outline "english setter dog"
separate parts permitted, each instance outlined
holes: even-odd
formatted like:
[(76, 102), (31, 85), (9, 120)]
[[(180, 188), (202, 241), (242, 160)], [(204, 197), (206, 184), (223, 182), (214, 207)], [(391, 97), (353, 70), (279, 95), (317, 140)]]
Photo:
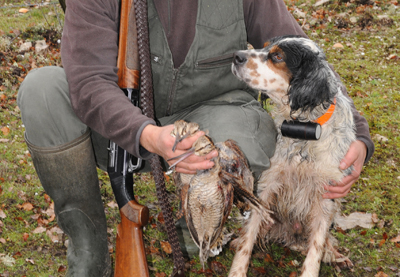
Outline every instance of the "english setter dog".
[[(237, 242), (237, 249), (229, 276), (246, 276), (252, 250), (258, 237), (263, 241), (277, 241), (292, 249), (306, 254), (301, 276), (318, 276), (321, 262), (338, 262), (351, 268), (352, 262), (334, 248), (334, 239), (329, 232), (334, 216), (340, 209), (339, 201), (323, 198), (324, 186), (334, 180), (338, 182), (345, 176), (351, 173), (352, 168), (341, 172), (339, 167), (340, 162), (347, 152), (351, 143), (356, 139), (350, 100), (344, 95), (334, 73), (330, 67), (322, 50), (313, 41), (301, 37), (289, 36), (275, 38), (268, 42), (263, 49), (240, 51), (235, 53), (232, 68), (233, 73), (251, 87), (267, 95), (275, 104), (272, 113), (278, 132), (276, 151), (271, 160), (271, 168), (263, 172), (258, 183), (258, 195), (274, 213), (277, 220), (273, 225), (265, 224), (257, 212), (253, 212), (242, 230)], [(282, 124), (285, 120), (285, 136)]]

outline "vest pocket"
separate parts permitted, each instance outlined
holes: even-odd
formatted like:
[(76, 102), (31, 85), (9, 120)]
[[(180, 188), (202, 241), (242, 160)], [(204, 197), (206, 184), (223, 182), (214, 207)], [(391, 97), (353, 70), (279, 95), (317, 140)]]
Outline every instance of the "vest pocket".
[(233, 53), (228, 53), (230, 54), (225, 54), (220, 56), (209, 58), (197, 61), (196, 60), (195, 67), (198, 69), (206, 69), (222, 67), (228, 65), (232, 64), (233, 58)]

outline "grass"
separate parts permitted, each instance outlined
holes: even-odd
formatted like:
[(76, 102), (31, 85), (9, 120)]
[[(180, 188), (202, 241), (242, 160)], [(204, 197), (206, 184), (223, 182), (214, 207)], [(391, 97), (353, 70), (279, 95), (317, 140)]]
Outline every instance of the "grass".
[[(306, 13), (304, 17), (296, 16), (306, 33), (324, 49), (329, 60), (341, 77), (359, 112), (367, 119), (376, 148), (375, 154), (365, 167), (360, 178), (344, 201), (342, 211), (346, 215), (355, 212), (375, 213), (379, 222), (371, 229), (332, 230), (343, 252), (350, 257), (355, 266), (352, 270), (338, 271), (328, 265), (322, 265), (320, 276), (400, 276), (400, 244), (390, 240), (400, 235), (400, 180), (399, 167), (400, 133), (399, 129), (400, 75), (400, 43), (399, 26), (400, 14), (396, 0), (376, 2), (372, 4), (365, 1), (332, 1), (327, 4), (315, 7), (313, 1), (287, 1), (287, 6), (292, 13), (297, 9)], [(66, 272), (66, 235), (60, 235), (57, 242), (52, 241), (46, 232), (33, 233), (40, 225), (49, 230), (57, 225), (51, 214), (51, 202), (42, 189), (23, 139), (23, 127), (16, 101), (18, 87), (28, 71), (35, 67), (61, 64), (58, 41), (62, 26), (57, 18), (57, 10), (62, 23), (62, 15), (60, 6), (32, 7), (28, 13), (20, 14), (17, 8), (0, 9), (0, 217), (0, 276), (64, 276)], [(160, 243), (167, 240), (156, 199), (154, 182), (149, 174), (139, 174), (135, 176), (136, 190), (140, 202), (147, 205), (151, 212), (150, 224), (145, 228), (145, 239), (151, 276), (165, 276), (171, 273), (172, 263), (171, 255), (163, 251)], [(299, 254), (271, 243), (267, 245), (268, 256), (259, 249), (254, 251), (248, 276), (296, 276), (305, 257)], [(108, 223), (108, 236), (112, 260), (115, 256), (115, 240), (119, 214), (106, 173), (99, 171), (100, 185)], [(225, 276), (229, 268), (234, 252), (227, 247), (221, 255), (210, 259), (209, 269), (203, 271), (197, 257), (188, 263), (190, 276)], [(31, 50), (18, 54), (19, 45), (27, 40), (33, 42), (43, 39), (52, 45), (45, 54), (36, 54)], [(167, 184), (176, 213), (178, 201), (173, 183), (169, 180)], [(23, 4), (20, 2), (0, 1), (1, 6)], [(238, 226), (233, 219), (230, 226)], [(386, 138), (380, 142), (378, 135)], [(23, 205), (29, 202), (33, 207)]]

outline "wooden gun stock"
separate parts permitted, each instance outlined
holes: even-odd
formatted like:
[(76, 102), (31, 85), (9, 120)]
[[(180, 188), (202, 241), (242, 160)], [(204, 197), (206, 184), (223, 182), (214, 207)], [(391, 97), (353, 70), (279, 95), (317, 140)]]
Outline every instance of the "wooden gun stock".
[[(118, 204), (120, 208), (121, 223), (117, 227), (116, 253), (114, 277), (145, 277), (149, 276), (149, 272), (146, 257), (143, 238), (143, 226), (148, 223), (149, 216), (149, 212), (148, 208), (136, 202), (133, 193), (133, 188), (126, 188), (125, 185), (133, 186), (133, 181), (129, 176), (129, 182), (124, 181), (120, 184), (114, 180), (114, 184), (113, 189), (118, 189), (119, 196), (116, 200), (121, 199)], [(117, 64), (118, 68), (118, 84), (121, 89), (130, 91), (139, 89), (140, 68), (138, 54), (137, 35), (135, 15), (133, 4), (133, 0), (121, 0), (119, 50)], [(124, 172), (124, 175), (130, 173)], [(125, 192), (132, 191), (129, 193)]]
[(149, 276), (149, 272), (146, 257), (143, 238), (143, 226), (147, 224), (149, 217), (149, 212), (148, 208), (139, 204), (136, 201), (132, 200), (120, 209), (121, 221), (117, 228), (116, 257), (114, 276), (117, 277), (127, 276), (134, 277), (144, 277)]
[(138, 55), (137, 32), (135, 15), (133, 3), (133, 0), (122, 0), (121, 3), (120, 22), (119, 43), (119, 48), (117, 64), (118, 68), (118, 84), (120, 88), (127, 89), (139, 89), (140, 71), (139, 59)]

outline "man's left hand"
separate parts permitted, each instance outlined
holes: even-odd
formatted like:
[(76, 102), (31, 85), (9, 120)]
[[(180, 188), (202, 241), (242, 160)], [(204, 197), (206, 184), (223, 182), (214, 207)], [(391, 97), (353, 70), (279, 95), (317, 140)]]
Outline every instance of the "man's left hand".
[(339, 167), (342, 171), (353, 165), (353, 170), (350, 175), (344, 177), (341, 181), (337, 182), (333, 182), (335, 185), (325, 185), (324, 187), (327, 192), (323, 194), (323, 198), (331, 199), (338, 198), (346, 196), (349, 192), (352, 186), (358, 179), (362, 170), (363, 165), (366, 157), (367, 151), (366, 145), (361, 141), (357, 140), (351, 144), (349, 149), (347, 153), (341, 162)]

